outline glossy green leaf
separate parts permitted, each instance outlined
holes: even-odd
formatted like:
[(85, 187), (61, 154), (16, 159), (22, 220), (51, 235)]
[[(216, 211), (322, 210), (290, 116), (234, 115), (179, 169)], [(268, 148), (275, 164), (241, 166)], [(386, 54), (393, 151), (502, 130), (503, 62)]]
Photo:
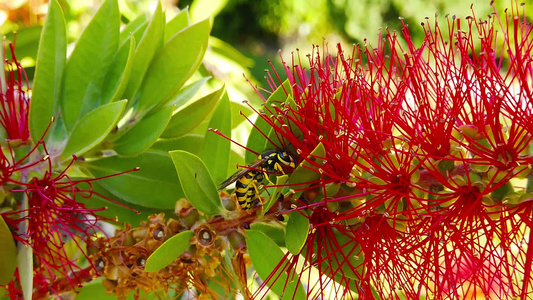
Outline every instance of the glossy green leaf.
[(271, 290), (283, 299), (306, 299), (306, 293), (294, 269), (288, 266), (288, 260), (280, 268), (279, 264), (283, 259), (284, 255), (278, 245), (262, 232), (254, 230), (248, 230), (246, 233), (246, 242), (252, 263), (256, 271), (263, 280), (267, 280), (272, 273), (271, 279), (265, 283)]
[(201, 159), (193, 154), (179, 150), (169, 152), (177, 172), (183, 190), (187, 199), (195, 208), (204, 213), (210, 215), (219, 214), (224, 210), (222, 206), (220, 198), (218, 194), (217, 189), (209, 172)]
[(160, 139), (152, 145), (151, 149), (159, 150), (165, 152), (165, 153), (174, 150), (183, 150), (192, 153), (199, 153), (201, 150), (203, 145), (204, 137), (203, 135), (192, 134), (188, 134), (178, 138), (170, 139)]
[(177, 110), (178, 109), (179, 109), (195, 96), (196, 94), (202, 87), (211, 77), (204, 77), (180, 89), (178, 92), (168, 104), (169, 105), (175, 105)]
[(162, 10), (160, 1), (151, 20), (146, 29), (136, 48), (132, 63), (132, 69), (129, 81), (122, 98), (132, 99), (134, 94), (138, 89), (155, 54), (161, 49), (163, 40), (165, 23), (165, 16)]
[[(83, 285), (83, 286), (76, 295), (76, 300), (91, 300), (95, 299), (102, 300), (116, 300), (116, 296), (113, 294), (108, 294), (106, 289), (102, 283), (103, 278), (99, 278), (92, 281), (88, 283)], [(126, 298), (129, 299), (130, 297)]]
[(148, 258), (145, 265), (145, 271), (150, 272), (155, 272), (165, 267), (171, 263), (175, 260), (189, 248), (190, 244), (190, 240), (195, 234), (191, 231), (183, 231), (173, 236), (166, 241), (153, 252)]
[(235, 172), (239, 170), (240, 169), (236, 166), (243, 166), (244, 164), (244, 158), (241, 154), (237, 153), (234, 149), (230, 149), (230, 155), (228, 163), (226, 177), (228, 177), (235, 173)]
[(248, 116), (250, 116), (254, 114), (254, 113), (250, 107), (244, 103), (231, 101), (232, 121), (232, 129), (236, 128), (238, 126), (244, 122), (249, 126), (249, 129), (245, 131), (248, 132), (254, 127), (243, 117), (243, 115)]
[[(15, 50), (16, 52), (17, 60), (20, 61), (24, 58), (29, 57), (35, 60), (37, 59), (39, 45), (41, 41), (40, 37), (41, 37), (43, 26), (37, 25), (33, 25), (28, 27), (23, 26), (18, 28), (16, 32), (16, 43), (14, 43), (15, 37), (15, 32), (11, 32), (6, 34), (5, 36), (8, 42), (16, 44)], [(12, 61), (11, 51), (6, 51), (6, 58)]]
[(179, 137), (191, 132), (195, 127), (202, 123), (202, 122), (209, 114), (213, 110), (224, 91), (224, 86), (222, 88), (197, 100), (183, 108), (173, 115), (167, 127), (160, 137), (165, 138), (172, 138)]
[(173, 106), (167, 106), (154, 113), (143, 118), (115, 142), (115, 150), (119, 155), (128, 156), (139, 154), (149, 148), (159, 137), (169, 122), (174, 108)]
[(9, 300), (8, 294), (9, 294), (6, 288), (6, 286), (0, 286), (0, 300)]
[(189, 14), (187, 9), (184, 9), (171, 20), (166, 24), (165, 28), (164, 37), (164, 41), (165, 43), (177, 33), (189, 25)]
[(288, 181), (289, 177), (288, 175), (284, 175), (280, 176), (276, 176), (276, 186), (271, 190), (273, 191), (269, 191), (270, 195), (270, 196), (263, 206), (262, 215), (270, 210), (272, 207), (278, 200), (280, 196), (284, 189), (288, 188), (287, 187), (283, 185)]
[[(83, 286), (76, 295), (76, 300), (92, 300), (96, 299), (101, 300), (116, 300), (117, 296), (108, 293), (102, 282), (105, 279), (101, 277), (84, 284)], [(145, 292), (141, 289), (138, 291), (131, 291), (127, 294), (123, 295), (122, 300), (129, 300), (148, 299), (152, 300), (157, 299), (154, 292)], [(169, 290), (169, 294), (173, 293)]]
[(33, 285), (33, 249), (28, 245), (23, 245), (21, 244), (18, 248), (18, 254), (17, 258), (18, 262), (18, 269), (21, 287), (25, 300), (32, 299)]
[(11, 232), (9, 228), (5, 222), (2, 216), (0, 216), (0, 285), (7, 285), (14, 277), (14, 272), (17, 266), (17, 248)]
[(283, 224), (277, 223), (276, 223), (253, 222), (250, 226), (252, 230), (260, 231), (265, 234), (270, 238), (280, 247), (285, 247), (285, 227), (283, 227)]
[(133, 35), (135, 40), (139, 42), (142, 37), (142, 35), (148, 24), (148, 19), (145, 14), (141, 14), (133, 20), (126, 25), (121, 32), (119, 36), (119, 45), (121, 46), (125, 44), (125, 43), (129, 43), (130, 36)]
[[(293, 171), (290, 177), (288, 184), (294, 189), (299, 189), (304, 188), (311, 185), (315, 181), (319, 180), (321, 176), (320, 172), (318, 170), (319, 166), (323, 163), (323, 159), (321, 159), (325, 157), (325, 150), (323, 144), (319, 143), (311, 153), (306, 160), (302, 161), (298, 167)], [(301, 195), (302, 191), (297, 191), (293, 197), (296, 199)], [(315, 163), (312, 164), (308, 161), (312, 161)]]
[(121, 199), (138, 205), (152, 208), (169, 209), (174, 209), (176, 201), (184, 197), (178, 178), (171, 159), (167, 153), (156, 151), (147, 151), (135, 157), (123, 157), (115, 156), (88, 162), (86, 166), (95, 177), (101, 177), (119, 173), (139, 167), (138, 171), (100, 180), (98, 182), (107, 190)]
[(201, 63), (207, 47), (207, 43), (210, 30), (210, 25), (209, 20), (206, 20), (188, 27), (172, 37), (163, 48), (147, 70), (145, 78), (139, 90), (140, 98), (138, 107), (139, 111), (149, 110), (153, 107), (159, 105), (163, 105), (170, 101), (192, 74), (194, 73)]
[[(270, 141), (274, 142), (278, 145), (288, 145), (290, 144), (279, 131), (274, 128), (274, 126), (271, 126), (270, 130), (267, 135), (267, 138), (265, 142), (265, 146), (263, 151), (272, 148), (272, 144)], [(300, 129), (288, 118), (286, 118), (284, 123), (288, 125), (291, 130), (291, 134), (297, 137), (301, 140), (303, 136)], [(289, 106), (296, 111), (296, 104), (292, 98), (292, 96), (288, 96), (286, 100), (282, 104), (278, 103), (276, 104), (278, 107), (282, 105)], [(277, 120), (273, 121), (278, 128), (282, 124)]]
[(222, 40), (212, 36), (210, 36), (209, 41), (210, 50), (218, 54), (239, 64), (240, 66), (250, 68), (254, 66), (254, 60), (249, 58), (244, 55), (238, 50), (231, 45), (227, 43)]
[(100, 143), (109, 133), (115, 126), (119, 119), (125, 107), (127, 100), (120, 100), (122, 101), (113, 102), (99, 107), (90, 112), (81, 119), (73, 128), (68, 141), (62, 153), (62, 158), (70, 158), (73, 154), (78, 156), (84, 153)]
[(298, 211), (293, 211), (290, 215), (287, 224), (285, 243), (287, 248), (292, 254), (297, 255), (299, 254), (306, 242), (309, 234), (310, 223), (308, 218)]
[(108, 103), (113, 101), (120, 100), (129, 80), (132, 66), (135, 43), (134, 37), (132, 35), (130, 42), (125, 44), (119, 48), (114, 57), (112, 63), (109, 67), (104, 84), (102, 96), (102, 104)]
[[(18, 252), (17, 255), (18, 264), (17, 265), (21, 288), (20, 289), (23, 293), (25, 300), (32, 299), (33, 285), (33, 249), (31, 246), (19, 243), (17, 247)], [(24, 220), (18, 224), (18, 230), (19, 234), (24, 235), (28, 234), (28, 226), (29, 222), (27, 218), (28, 214), (28, 210), (24, 210), (20, 212), (20, 217)], [(25, 208), (29, 207), (28, 198), (24, 195), (22, 200), (21, 207)]]
[[(156, 214), (163, 211), (160, 209), (154, 209), (132, 204), (120, 199), (108, 191), (97, 181), (93, 181), (90, 186), (83, 182), (77, 185), (80, 189), (86, 190), (90, 190), (93, 192), (89, 198), (81, 197), (77, 198), (76, 201), (82, 203), (89, 209), (97, 209), (105, 207), (105, 210), (97, 211), (95, 213), (100, 216), (114, 220), (121, 223), (127, 223), (133, 226), (140, 226), (140, 222), (145, 221), (152, 214)], [(168, 213), (172, 213), (174, 211), (169, 210)], [(74, 181), (77, 178), (73, 178)]]
[[(264, 152), (267, 148), (268, 141), (266, 139), (264, 135), (268, 135), (272, 127), (259, 115), (253, 127), (250, 132), (246, 147), (259, 153)], [(271, 94), (264, 106), (270, 109), (270, 105), (275, 103), (279, 105), (279, 102), (284, 102), (287, 100), (287, 96), (286, 92), (292, 93), (292, 90), (288, 79)], [(253, 152), (247, 151), (245, 155), (245, 162), (249, 164), (255, 161), (257, 157)], [(269, 112), (265, 117), (269, 118)]]
[(79, 39), (67, 63), (63, 78), (64, 82), (64, 90), (61, 103), (61, 109), (64, 122), (68, 131), (72, 130), (79, 119), (97, 107), (101, 106), (101, 100), (102, 90), (107, 70), (118, 47), (120, 20), (120, 15), (117, 0), (106, 0), (102, 5)]
[(33, 141), (37, 141), (41, 138), (51, 121), (52, 116), (56, 116), (59, 108), (61, 82), (66, 60), (66, 28), (65, 21), (62, 10), (56, 0), (52, 0), (49, 5), (49, 9), (42, 32), (37, 58), (32, 97), (30, 101), (29, 122), (30, 133)]
[[(225, 180), (227, 176), (227, 169), (231, 146), (230, 141), (212, 132), (208, 132), (205, 137), (203, 147), (200, 156), (206, 165), (215, 182), (221, 182)], [(231, 138), (231, 115), (230, 102), (227, 93), (224, 93), (210, 121), (209, 127), (219, 131), (227, 137)]]

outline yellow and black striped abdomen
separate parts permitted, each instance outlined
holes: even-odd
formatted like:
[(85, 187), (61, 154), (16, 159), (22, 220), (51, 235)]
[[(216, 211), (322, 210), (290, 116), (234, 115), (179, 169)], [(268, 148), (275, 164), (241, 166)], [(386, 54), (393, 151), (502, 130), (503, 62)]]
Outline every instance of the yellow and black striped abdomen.
[(251, 170), (247, 172), (236, 181), (235, 193), (238, 202), (242, 209), (245, 210), (251, 209), (256, 201), (260, 196), (258, 187), (262, 182), (264, 178), (264, 174), (262, 172), (255, 170)]

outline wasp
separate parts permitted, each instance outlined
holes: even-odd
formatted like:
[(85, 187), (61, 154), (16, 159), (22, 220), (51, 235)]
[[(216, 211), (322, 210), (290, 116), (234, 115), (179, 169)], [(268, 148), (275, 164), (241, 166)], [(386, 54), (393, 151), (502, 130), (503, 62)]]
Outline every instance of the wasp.
[(235, 193), (238, 202), (242, 209), (246, 210), (251, 209), (256, 200), (260, 198), (259, 187), (263, 181), (268, 175), (267, 173), (271, 173), (275, 172), (284, 174), (284, 168), (289, 168), (293, 169), (296, 167), (294, 158), (285, 150), (267, 150), (258, 156), (257, 160), (242, 170), (239, 171), (220, 184), (219, 189), (220, 190), (235, 182)]

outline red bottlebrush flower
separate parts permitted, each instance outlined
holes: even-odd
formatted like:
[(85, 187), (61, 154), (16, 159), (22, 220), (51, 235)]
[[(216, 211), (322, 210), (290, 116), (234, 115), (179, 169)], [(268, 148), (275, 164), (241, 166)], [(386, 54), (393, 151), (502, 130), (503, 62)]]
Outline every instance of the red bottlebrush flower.
[[(334, 221), (338, 214), (334, 212), (322, 207), (311, 208), (310, 228), (306, 242), (300, 254), (295, 256), (288, 251), (267, 279), (266, 277), (261, 287), (253, 294), (255, 300), (263, 297), (267, 287), (272, 285), (279, 280), (281, 274), (286, 273), (290, 281), (301, 280), (307, 280), (308, 285), (304, 287), (307, 299), (353, 299), (357, 298), (353, 291), (359, 291), (359, 282), (361, 278), (356, 270), (360, 268), (363, 255), (359, 246), (355, 245), (353, 233), (343, 224)], [(284, 297), (290, 298), (294, 296), (284, 290)], [(318, 277), (316, 272), (318, 269)]]
[[(385, 78), (384, 66), (381, 62), (385, 61), (385, 44), (380, 44), (375, 50), (366, 49), (364, 56), (360, 48), (355, 47), (349, 59), (345, 57), (342, 48), (338, 46), (338, 55), (334, 58), (326, 53), (323, 58), (316, 46), (314, 55), (308, 55), (309, 72), (303, 66), (298, 56), (298, 65), (293, 61), (292, 69), (283, 61), (284, 66), (292, 90), (284, 92), (295, 100), (293, 104), (289, 101), (287, 105), (279, 105), (273, 108), (265, 107), (266, 112), (258, 115), (275, 129), (277, 136), (295, 149), (301, 159), (305, 159), (320, 142), (326, 147), (325, 164), (315, 169), (326, 176), (328, 182), (348, 181), (356, 152), (366, 151), (370, 156), (382, 152), (382, 145), (391, 139), (394, 119), (390, 115), (398, 112), (400, 100), (395, 99), (401, 92), (396, 95), (393, 86), (403, 87), (393, 79)], [(284, 85), (274, 69), (279, 86), (269, 73), (269, 85), (273, 90)], [(366, 69), (360, 64), (366, 60), (375, 62), (376, 69)], [(395, 69), (396, 61), (391, 61), (387, 68)], [(378, 87), (389, 84), (390, 89), (382, 90)]]
[[(0, 82), (0, 122), (7, 134), (7, 137), (12, 140), (20, 140), (24, 142), (29, 139), (29, 129), (28, 122), (29, 110), (28, 81), (24, 70), (16, 58), (13, 45), (9, 43), (9, 48), (11, 52), (12, 62), (5, 59), (4, 66), (5, 82)], [(4, 46), (4, 58), (6, 49)]]
[[(62, 292), (79, 288), (82, 284), (92, 277), (92, 269), (79, 265), (79, 255), (89, 258), (84, 249), (86, 240), (104, 231), (99, 226), (100, 221), (113, 221), (100, 216), (96, 213), (107, 208), (92, 209), (86, 208), (84, 204), (77, 201), (77, 197), (90, 198), (95, 194), (123, 206), (128, 207), (92, 191), (91, 182), (103, 178), (95, 178), (72, 180), (67, 172), (76, 159), (75, 155), (70, 163), (61, 173), (56, 174), (45, 144), (41, 139), (22, 159), (15, 161), (14, 155), (9, 159), (5, 158), (6, 172), (3, 181), (11, 186), (10, 193), (25, 193), (25, 198), (13, 211), (1, 213), (7, 223), (18, 232), (13, 236), (17, 241), (31, 246), (36, 262), (34, 268), (34, 291), (45, 294), (50, 293), (58, 295)], [(37, 170), (43, 171), (45, 174), (29, 178)], [(56, 286), (55, 282), (60, 279), (62, 284), (58, 285), (62, 290), (55, 290)], [(45, 154), (41, 156), (37, 150), (41, 145)], [(16, 281), (11, 287), (16, 287)], [(19, 174), (17, 178), (12, 174)], [(123, 173), (111, 175), (116, 176)]]
[[(259, 116), (273, 128), (280, 142), (290, 145), (322, 178), (309, 184), (309, 192), (320, 194), (294, 200), (309, 219), (313, 229), (301, 254), (322, 275), (346, 283), (356, 279), (359, 298), (397, 298), (401, 296), (411, 299), (427, 296), (438, 299), (473, 297), (481, 294), (489, 298), (530, 298), (533, 286), (532, 205), (533, 194), (531, 145), (533, 141), (532, 110), (532, 28), (515, 4), (503, 21), (496, 12), (485, 22), (473, 16), (462, 20), (450, 16), (446, 28), (426, 22), (423, 26), (426, 37), (421, 47), (414, 46), (405, 23), (402, 32), (408, 46), (402, 49), (396, 35), (389, 32), (375, 49), (355, 47), (348, 59), (339, 46), (336, 56), (315, 54), (309, 57), (310, 70), (305, 70), (299, 60), (290, 67), (283, 63), (291, 89), (284, 86), (289, 102), (266, 108)], [(362, 260), (353, 266), (348, 256), (340, 257), (327, 249), (328, 240), (338, 239), (339, 232), (346, 238), (344, 245), (350, 245)], [(351, 264), (352, 277), (343, 269), (339, 274), (321, 264), (328, 259), (338, 259), (337, 266)], [(324, 145), (323, 166), (308, 156), (320, 142)], [(284, 82), (276, 72), (275, 79), (269, 77), (269, 86), (274, 90)], [(287, 255), (280, 266), (295, 265), (298, 259)], [(322, 279), (316, 286), (327, 286)], [(316, 265), (316, 257), (325, 258)]]

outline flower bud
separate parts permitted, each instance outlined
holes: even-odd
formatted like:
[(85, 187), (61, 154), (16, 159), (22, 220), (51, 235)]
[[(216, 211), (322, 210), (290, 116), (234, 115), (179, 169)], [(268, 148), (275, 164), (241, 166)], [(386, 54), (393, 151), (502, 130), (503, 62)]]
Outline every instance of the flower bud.
[(240, 231), (235, 230), (230, 232), (227, 237), (228, 237), (230, 244), (234, 250), (244, 253), (246, 250), (246, 244), (244, 235), (239, 232)]

